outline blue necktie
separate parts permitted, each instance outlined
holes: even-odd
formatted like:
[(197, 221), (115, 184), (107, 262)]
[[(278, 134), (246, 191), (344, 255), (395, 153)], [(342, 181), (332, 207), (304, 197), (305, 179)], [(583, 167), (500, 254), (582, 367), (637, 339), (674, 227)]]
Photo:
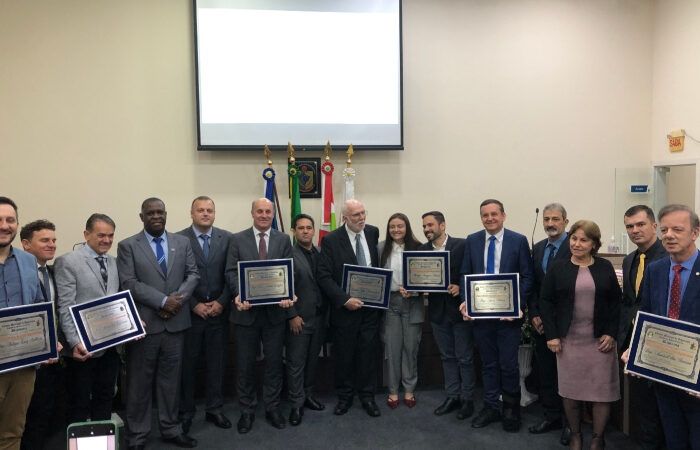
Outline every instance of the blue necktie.
[(551, 244), (547, 244), (547, 248), (549, 248), (549, 254), (544, 267), (544, 272), (546, 273), (554, 258), (556, 249), (554, 245), (550, 243)]
[(160, 266), (163, 272), (167, 277), (167, 267), (164, 250), (161, 243), (162, 243), (163, 239), (159, 237), (157, 237), (152, 240), (156, 243), (156, 255), (158, 263)]
[(363, 250), (360, 233), (359, 235), (359, 232), (356, 236), (355, 249), (357, 262), (359, 266), (367, 266), (367, 263), (364, 251)]
[(203, 241), (203, 245), (202, 248), (205, 260), (208, 260), (210, 248), (209, 240), (209, 236), (205, 234), (201, 234), (200, 237)]
[(495, 246), (496, 236), (489, 236), (489, 243), (487, 255), (487, 262), (486, 273), (491, 274), (495, 273)]

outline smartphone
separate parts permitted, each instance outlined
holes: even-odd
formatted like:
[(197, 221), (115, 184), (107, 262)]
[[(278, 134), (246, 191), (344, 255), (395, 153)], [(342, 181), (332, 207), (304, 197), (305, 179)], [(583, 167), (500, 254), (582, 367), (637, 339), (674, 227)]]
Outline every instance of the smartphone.
[(116, 450), (118, 438), (117, 435), (117, 428), (114, 422), (110, 421), (97, 421), (95, 422), (90, 422), (74, 423), (68, 426), (67, 431), (67, 437), (68, 441), (67, 446), (68, 450)]

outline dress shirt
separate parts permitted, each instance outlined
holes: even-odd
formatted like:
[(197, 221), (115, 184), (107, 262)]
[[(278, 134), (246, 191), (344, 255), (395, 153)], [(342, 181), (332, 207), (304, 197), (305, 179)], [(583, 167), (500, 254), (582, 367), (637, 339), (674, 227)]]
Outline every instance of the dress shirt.
[(403, 285), (402, 276), (403, 275), (402, 268), (402, 254), (405, 246), (392, 241), (392, 249), (386, 264), (388, 268), (392, 270), (391, 291), (398, 291), (399, 287)]
[(640, 252), (638, 248), (635, 252), (634, 258), (630, 267), (628, 275), (631, 286), (634, 287), (635, 285), (640, 258), (641, 253), (645, 254), (645, 268), (654, 261), (656, 260), (659, 253), (664, 252), (663, 246), (660, 239), (657, 239), (653, 245), (648, 249), (644, 252)]
[[(494, 235), (496, 239), (495, 242), (494, 267), (494, 273), (496, 274), (500, 273), (500, 264), (502, 248), (504, 232), (504, 227), (499, 232)], [(488, 255), (489, 239), (491, 235), (484, 229), (485, 235), (484, 260), (484, 269), (486, 270)]]
[(445, 233), (445, 238), (441, 246), (436, 246), (434, 242), (434, 240), (431, 244), (434, 250), (439, 251), (445, 251), (446, 249), (446, 245), (449, 238), (450, 237), (446, 234)]
[[(165, 262), (167, 267), (168, 261), (168, 253), (169, 255), (168, 246), (167, 233), (165, 230), (160, 237), (162, 240), (161, 245), (163, 249), (165, 257)], [(154, 241), (155, 237), (150, 234), (144, 230), (144, 233), (147, 238), (149, 242), (155, 257), (157, 260), (157, 255), (156, 244)]]
[[(53, 287), (53, 281), (52, 279), (53, 275), (49, 272), (47, 267), (47, 276), (49, 280), (49, 286), (45, 286), (44, 283), (43, 275), (39, 269), (42, 267), (41, 265), (37, 264), (37, 268), (39, 271), (39, 277), (40, 283), (44, 288), (45, 292), (49, 293), (49, 298), (45, 300), (51, 302), (56, 300), (56, 293)], [(43, 267), (47, 266), (45, 265)]]
[(4, 264), (0, 264), (0, 308), (18, 306), (22, 305), (22, 289), (19, 271), (18, 263), (11, 247), (10, 252)]
[[(204, 245), (204, 239), (202, 239), (202, 236), (205, 235), (209, 237), (209, 241), (211, 246), (212, 230), (211, 226), (206, 232), (202, 232), (198, 230), (198, 228), (193, 225), (192, 224), (192, 228), (193, 232), (197, 239), (197, 241), (202, 249), (203, 251)], [(256, 238), (256, 242), (257, 244), (257, 240)]]
[[(680, 272), (681, 282), (681, 304), (682, 306), (683, 296), (694, 265), (698, 256), (698, 250), (696, 250), (690, 258), (680, 264), (684, 269)], [(669, 272), (668, 297), (667, 298), (667, 316), (668, 314), (668, 309), (670, 304), (670, 300), (671, 288), (674, 276), (674, 272), (673, 267), (678, 264), (671, 259), (671, 264)]]
[(356, 244), (356, 235), (360, 235), (362, 246), (367, 264), (368, 266), (372, 266), (371, 254), (364, 234), (364, 229), (359, 233), (354, 232), (346, 225), (346, 230), (348, 234), (351, 244), (357, 256), (357, 249), (355, 248)]
[(258, 234), (263, 233), (265, 240), (266, 248), (269, 254), (270, 248), (269, 249), (270, 239), (270, 229), (264, 231), (257, 229), (254, 225), (253, 227), (256, 244), (256, 248), (259, 248), (260, 240), (260, 236)]
[[(559, 248), (566, 239), (569, 233), (564, 232), (557, 240), (553, 242), (549, 240), (548, 241), (544, 251), (542, 263), (542, 270), (546, 273), (546, 265), (549, 258), (550, 253), (553, 251), (555, 256), (558, 252)], [(553, 249), (552, 251), (552, 247), (553, 245)]]

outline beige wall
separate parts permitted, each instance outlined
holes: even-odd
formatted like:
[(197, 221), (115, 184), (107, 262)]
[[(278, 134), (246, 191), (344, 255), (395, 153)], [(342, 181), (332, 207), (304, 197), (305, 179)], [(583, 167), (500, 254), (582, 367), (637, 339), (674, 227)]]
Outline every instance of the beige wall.
[[(614, 0), (468, 0), (404, 0), (404, 90), (405, 152), (357, 152), (355, 159), (357, 197), (366, 201), (370, 222), (384, 228), (387, 216), (400, 209), (418, 224), (420, 213), (433, 208), (445, 211), (452, 234), (462, 235), (479, 228), (478, 203), (487, 196), (503, 199), (508, 215), (507, 226), (530, 236), (535, 208), (553, 200), (566, 204), (572, 219), (586, 217), (598, 221), (607, 237), (613, 230), (614, 167), (647, 166), (651, 154), (652, 35), (656, 54), (666, 41), (652, 32), (654, 6), (651, 1)], [(152, 195), (163, 197), (169, 210), (169, 229), (176, 230), (188, 224), (189, 201), (196, 195), (209, 194), (217, 200), (219, 225), (236, 231), (249, 225), (249, 202), (261, 193), (262, 154), (196, 152), (192, 21), (190, 0), (55, 1), (37, 0), (29, 2), (1, 0), (0, 9), (0, 148), (5, 162), (0, 193), (18, 200), (22, 222), (46, 216), (58, 224), (61, 253), (80, 239), (85, 218), (96, 210), (112, 215), (118, 223), (118, 239), (140, 230), (137, 214), (141, 200)], [(658, 148), (658, 130), (691, 124), (654, 114), (654, 148)], [(688, 99), (683, 117), (698, 119), (697, 87), (694, 100)], [(302, 208), (318, 217), (320, 200), (304, 200)], [(344, 166), (340, 148), (332, 159), (339, 170)], [(283, 154), (273, 156), (279, 173), (283, 173)], [(697, 69), (699, 63), (686, 51), (683, 60)], [(336, 178), (336, 198), (342, 198), (341, 178)], [(279, 184), (281, 195), (286, 196), (285, 182)], [(697, 27), (689, 32), (699, 43)], [(285, 221), (290, 207), (284, 202)], [(537, 238), (544, 237), (538, 225)]]

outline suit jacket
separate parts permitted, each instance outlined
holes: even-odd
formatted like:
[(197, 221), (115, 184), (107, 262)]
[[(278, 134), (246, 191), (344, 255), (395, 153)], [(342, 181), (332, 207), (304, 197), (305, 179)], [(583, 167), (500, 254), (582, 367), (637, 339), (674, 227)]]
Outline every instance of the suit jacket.
[[(576, 279), (580, 268), (569, 260), (558, 260), (550, 267), (544, 279), (541, 291), (541, 315), (547, 339), (561, 338), (567, 335), (573, 316)], [(597, 338), (603, 335), (608, 335), (616, 339), (618, 330), (621, 296), (621, 290), (612, 264), (606, 259), (594, 257), (594, 262), (589, 269), (595, 285), (595, 293), (593, 323), (593, 336)]]
[[(671, 258), (662, 258), (651, 263), (646, 269), (641, 290), (641, 303), (640, 310), (646, 312), (666, 317), (667, 315), (668, 297), (670, 288), (669, 281), (669, 273), (671, 269)], [(679, 319), (700, 325), (700, 258), (699, 256), (693, 267), (681, 300), (681, 305)]]
[(210, 247), (208, 259), (205, 259), (199, 240), (190, 226), (177, 233), (188, 238), (193, 251), (200, 278), (191, 298), (190, 306), (192, 309), (200, 302), (215, 300), (225, 307), (231, 303), (232, 297), (225, 276), (226, 263), (231, 237), (231, 233), (213, 226), (209, 243)]
[[(342, 288), (343, 268), (345, 264), (358, 265), (354, 250), (354, 246), (350, 241), (345, 225), (324, 236), (321, 248), (321, 256), (318, 267), (317, 280), (322, 291), (337, 309), (341, 309), (350, 297)], [(371, 260), (372, 267), (379, 267), (379, 260), (377, 248), (379, 236), (379, 230), (371, 225), (365, 225), (364, 232), (369, 249)]]
[[(259, 255), (253, 228), (252, 227), (233, 235), (230, 242), (225, 274), (233, 298), (239, 295), (239, 275), (237, 266), (239, 261), (259, 260)], [(258, 314), (266, 314), (268, 321), (274, 325), (287, 319), (287, 312), (277, 305), (267, 305), (265, 306), (256, 306), (246, 311), (238, 311), (236, 307), (231, 308), (230, 321), (238, 325), (251, 326), (254, 322)], [(283, 259), (292, 258), (292, 248), (289, 236), (274, 229), (270, 229), (267, 250), (267, 259)]]
[[(638, 296), (635, 292), (635, 287), (632, 281), (636, 278), (636, 274), (631, 273), (631, 268), (636, 255), (637, 255), (637, 249), (625, 257), (622, 264), (623, 272), (622, 302), (620, 316), (620, 321), (618, 337), (618, 343), (623, 344), (626, 340), (628, 335), (631, 331), (632, 320), (635, 318), (641, 302), (641, 284)], [(646, 252), (645, 266), (647, 266), (656, 260), (667, 257), (669, 257), (659, 238)]]
[[(105, 264), (108, 276), (108, 283), (105, 287), (101, 273), (99, 264), (90, 251), (86, 244), (74, 251), (61, 256), (57, 258), (54, 267), (55, 279), (57, 290), (58, 311), (61, 328), (65, 336), (69, 349), (81, 342), (70, 312), (70, 306), (83, 303), (118, 292), (120, 286), (116, 260), (113, 256), (105, 255), (106, 260)], [(93, 356), (99, 356), (105, 352), (100, 352)]]
[[(449, 318), (455, 321), (463, 321), (462, 316), (459, 310), (459, 306), (462, 301), (459, 296), (454, 297), (448, 293), (428, 293), (428, 302), (429, 317), (431, 322), (440, 323)], [(463, 262), (465, 239), (448, 236), (445, 248), (445, 250), (450, 252), (450, 284), (460, 285), (460, 269)], [(418, 250), (425, 250), (430, 251), (434, 250), (432, 244), (429, 242), (420, 246)]]
[[(545, 273), (542, 267), (546, 245), (548, 244), (548, 239), (543, 239), (534, 246), (533, 251), (533, 283), (528, 302), (528, 312), (530, 318), (540, 316), (540, 294), (541, 286), (545, 276)], [(571, 258), (571, 254), (568, 234), (566, 238), (562, 243), (556, 253), (553, 261), (549, 264), (553, 265), (554, 261), (563, 260), (567, 260)]]
[(162, 272), (146, 235), (142, 231), (118, 243), (117, 266), (122, 289), (131, 291), (141, 318), (146, 324), (146, 333), (155, 334), (165, 331), (172, 332), (179, 332), (191, 327), (190, 312), (186, 305), (174, 316), (166, 320), (158, 316), (164, 298), (176, 292), (185, 296), (184, 302), (188, 302), (198, 282), (199, 277), (193, 251), (188, 239), (180, 235), (167, 232), (168, 249), (167, 266), (167, 276)]
[[(287, 310), (289, 319), (299, 315), (306, 322), (318, 315), (323, 306), (323, 297), (316, 281), (316, 270), (309, 262), (304, 250), (297, 244), (293, 245), (292, 252), (294, 261), (295, 281), (295, 293), (298, 299), (294, 306)], [(317, 264), (320, 255), (316, 254), (316, 260)]]
[[(502, 243), (499, 273), (519, 273), (520, 308), (524, 309), (531, 290), (532, 280), (532, 261), (527, 238), (520, 234), (504, 228), (503, 242)], [(466, 237), (464, 255), (460, 273), (464, 275), (485, 273), (484, 249), (486, 241), (486, 230), (481, 230)]]
[(21, 305), (27, 305), (39, 302), (44, 301), (38, 274), (36, 258), (31, 254), (22, 250), (12, 247), (13, 254), (16, 258), (22, 290)]
[[(409, 302), (409, 324), (416, 324), (423, 323), (425, 319), (425, 312), (423, 295), (418, 294), (414, 294), (413, 296), (407, 299), (405, 298), (403, 300)], [(380, 241), (377, 247), (378, 255), (382, 254), (386, 241)], [(385, 267), (383, 268), (392, 269), (389, 267)], [(381, 261), (381, 256), (380, 257), (380, 263)]]

